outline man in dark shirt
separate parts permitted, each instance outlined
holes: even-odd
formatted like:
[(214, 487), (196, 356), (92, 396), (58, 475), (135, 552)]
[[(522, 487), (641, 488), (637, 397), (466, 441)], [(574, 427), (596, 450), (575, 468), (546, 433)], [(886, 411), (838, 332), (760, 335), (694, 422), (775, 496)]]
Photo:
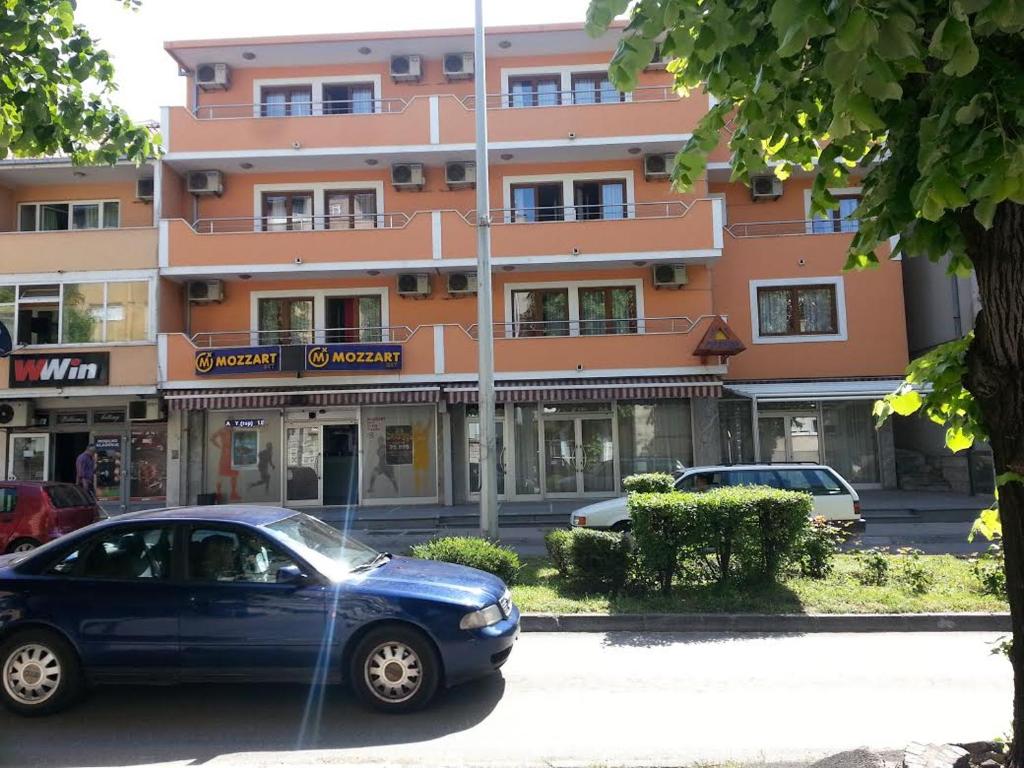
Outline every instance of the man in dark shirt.
[(92, 498), (96, 498), (96, 450), (95, 445), (91, 444), (76, 458), (76, 484)]

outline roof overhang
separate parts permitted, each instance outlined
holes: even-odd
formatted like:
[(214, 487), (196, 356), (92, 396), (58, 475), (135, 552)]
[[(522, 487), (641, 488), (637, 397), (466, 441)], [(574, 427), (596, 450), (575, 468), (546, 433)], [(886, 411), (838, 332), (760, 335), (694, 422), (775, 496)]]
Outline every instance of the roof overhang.
[(875, 400), (896, 390), (903, 382), (903, 378), (886, 378), (884, 379), (858, 380), (801, 381), (742, 383), (725, 382), (725, 388), (728, 393), (758, 400), (758, 402), (789, 402), (801, 400)]

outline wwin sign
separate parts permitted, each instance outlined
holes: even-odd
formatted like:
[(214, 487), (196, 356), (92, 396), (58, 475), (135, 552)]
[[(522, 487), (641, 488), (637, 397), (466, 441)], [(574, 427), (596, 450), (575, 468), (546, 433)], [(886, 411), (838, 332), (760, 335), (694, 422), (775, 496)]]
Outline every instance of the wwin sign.
[(97, 352), (96, 353), (62, 354), (16, 355), (11, 357), (9, 384), (11, 388), (89, 386), (102, 386), (107, 384), (109, 379), (109, 352)]

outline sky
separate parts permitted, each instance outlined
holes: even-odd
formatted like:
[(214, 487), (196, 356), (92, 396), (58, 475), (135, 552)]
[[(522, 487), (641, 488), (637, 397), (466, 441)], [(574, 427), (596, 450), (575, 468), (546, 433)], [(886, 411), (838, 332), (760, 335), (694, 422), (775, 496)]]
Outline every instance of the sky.
[[(177, 66), (163, 50), (164, 41), (171, 40), (321, 33), (384, 31), (473, 26), (474, 0), (291, 0), (283, 4), (266, 0), (145, 0), (138, 12), (126, 11), (118, 0), (79, 0), (76, 17), (112, 56), (119, 88), (114, 100), (136, 120), (159, 120), (160, 107), (184, 104), (185, 80), (177, 75)], [(581, 0), (484, 0), (485, 24), (502, 25), (584, 21), (588, 1)]]

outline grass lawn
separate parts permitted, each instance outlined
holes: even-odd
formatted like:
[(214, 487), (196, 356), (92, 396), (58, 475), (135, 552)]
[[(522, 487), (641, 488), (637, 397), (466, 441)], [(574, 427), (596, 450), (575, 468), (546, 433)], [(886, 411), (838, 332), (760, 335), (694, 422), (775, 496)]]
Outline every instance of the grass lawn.
[(984, 593), (969, 561), (949, 555), (927, 555), (921, 557), (934, 577), (934, 584), (924, 594), (915, 594), (900, 578), (901, 557), (891, 556), (889, 583), (884, 586), (863, 586), (853, 576), (860, 567), (852, 555), (836, 555), (833, 574), (821, 581), (795, 576), (786, 577), (781, 583), (758, 588), (733, 586), (722, 589), (715, 586), (689, 587), (677, 586), (671, 597), (654, 594), (644, 597), (607, 595), (584, 591), (562, 580), (546, 558), (527, 559), (517, 585), (512, 588), (514, 600), (523, 612), (552, 613), (680, 613), (695, 612), (784, 613), (914, 613), (937, 612), (1000, 612), (1009, 610), (1006, 601)]

